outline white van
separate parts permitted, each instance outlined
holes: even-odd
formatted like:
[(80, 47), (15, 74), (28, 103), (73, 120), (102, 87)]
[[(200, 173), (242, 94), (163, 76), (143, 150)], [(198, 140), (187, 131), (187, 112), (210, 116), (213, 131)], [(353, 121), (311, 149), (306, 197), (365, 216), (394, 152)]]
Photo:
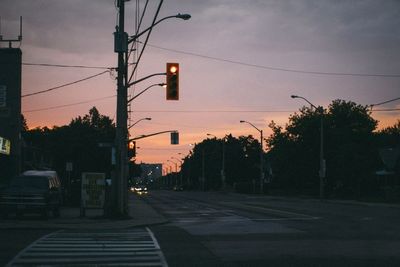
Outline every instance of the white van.
[(46, 219), (50, 210), (56, 218), (60, 215), (60, 206), (62, 202), (61, 184), (57, 174), (55, 171), (47, 171), (29, 170), (31, 171), (26, 171), (21, 175), (12, 179), (9, 186), (3, 190), (0, 195), (0, 205), (4, 216), (6, 217), (8, 213), (15, 212), (17, 216), (21, 216), (25, 213), (38, 212)]

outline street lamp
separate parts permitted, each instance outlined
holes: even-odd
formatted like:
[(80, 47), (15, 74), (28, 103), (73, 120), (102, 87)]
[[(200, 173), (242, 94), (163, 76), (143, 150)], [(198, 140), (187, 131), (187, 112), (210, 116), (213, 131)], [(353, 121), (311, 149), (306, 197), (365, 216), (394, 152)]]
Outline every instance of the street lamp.
[(171, 159), (175, 159), (176, 160), (181, 164), (180, 166), (181, 168), (182, 162), (183, 161), (175, 157), (171, 157)]
[(168, 159), (167, 161), (172, 163), (175, 164), (175, 171), (177, 174), (177, 162), (173, 161)]
[(192, 17), (191, 16), (190, 14), (182, 14), (178, 13), (177, 15), (173, 15), (165, 17), (157, 21), (151, 25), (151, 26), (144, 30), (142, 32), (132, 36), (130, 38), (128, 41), (128, 43), (130, 43), (137, 40), (137, 39), (145, 33), (152, 29), (155, 26), (161, 22), (167, 19), (172, 18), (179, 18), (184, 20), (188, 20)]
[(263, 161), (263, 131), (259, 129), (254, 125), (251, 123), (247, 121), (241, 120), (240, 123), (247, 123), (260, 132), (260, 193), (262, 194), (264, 191), (263, 187), (264, 179)]
[(149, 86), (139, 93), (131, 98), (131, 99), (128, 100), (127, 103), (128, 104), (135, 99), (145, 92), (151, 88), (155, 86), (159, 86), (164, 87), (167, 85), (164, 83), (156, 83), (158, 84), (153, 84)]
[(177, 167), (178, 162), (172, 160), (174, 157), (171, 157), (171, 160), (167, 160), (168, 161), (174, 164), (175, 164), (175, 186), (177, 186), (178, 182), (178, 176), (177, 178), (178, 174)]
[(179, 182), (178, 177), (178, 173), (176, 174), (177, 178), (177, 184), (178, 186), (178, 181), (181, 186), (182, 186), (182, 167), (183, 161), (175, 157), (171, 157), (171, 159), (174, 159), (178, 161), (180, 165), (179, 167), (180, 169), (180, 175), (179, 173), (180, 178), (180, 182)]
[(134, 126), (141, 121), (146, 120), (150, 120), (153, 118), (148, 117), (146, 118), (144, 118), (140, 119), (128, 127), (128, 130)]
[[(225, 188), (225, 138), (226, 137), (222, 138), (222, 152), (221, 175), (221, 180), (222, 190), (226, 189)], [(214, 135), (209, 133), (207, 133), (207, 136), (212, 136), (216, 138), (216, 139), (218, 138)]]
[[(112, 183), (112, 202), (110, 211), (120, 215), (126, 215), (128, 212), (128, 204), (127, 183), (128, 174), (127, 161), (127, 148), (126, 144), (128, 131), (127, 120), (127, 89), (132, 85), (140, 82), (150, 77), (157, 75), (165, 75), (164, 73), (160, 73), (149, 76), (129, 84), (130, 79), (127, 79), (128, 69), (128, 44), (137, 40), (142, 35), (147, 32), (151, 32), (152, 28), (163, 20), (174, 17), (186, 20), (190, 18), (190, 15), (186, 14), (179, 14), (172, 16), (166, 17), (156, 22), (156, 15), (151, 26), (130, 38), (125, 31), (125, 4), (126, 0), (121, 0), (117, 2), (118, 12), (118, 21), (114, 35), (114, 52), (118, 53), (117, 82), (116, 132), (115, 136), (116, 158), (116, 173)], [(136, 63), (131, 76), (135, 73), (137, 67), (144, 49), (142, 49), (141, 53)], [(160, 1), (158, 8), (157, 14), (162, 5), (162, 1)], [(146, 41), (146, 44), (149, 37), (149, 34)]]
[(318, 108), (308, 100), (306, 98), (299, 96), (295, 95), (291, 95), (291, 98), (296, 99), (294, 98), (299, 98), (305, 100), (311, 107), (320, 112), (320, 163), (320, 167), (319, 171), (320, 185), (319, 192), (321, 200), (323, 197), (324, 199), (324, 182), (326, 170), (326, 163), (324, 157), (323, 136), (323, 107), (318, 107)]

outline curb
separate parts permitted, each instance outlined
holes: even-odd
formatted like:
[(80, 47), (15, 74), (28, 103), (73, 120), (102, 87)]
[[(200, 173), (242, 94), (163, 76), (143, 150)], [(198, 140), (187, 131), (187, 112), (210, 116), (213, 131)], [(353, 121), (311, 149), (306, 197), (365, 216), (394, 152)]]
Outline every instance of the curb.
[(143, 199), (135, 195), (131, 195), (130, 199), (129, 212), (131, 219), (124, 219), (116, 220), (99, 218), (100, 213), (95, 213), (96, 216), (80, 218), (79, 215), (79, 208), (62, 208), (61, 213), (61, 218), (55, 218), (57, 219), (50, 218), (46, 221), (37, 219), (37, 217), (20, 220), (12, 219), (0, 220), (0, 229), (106, 229), (122, 229), (164, 224), (169, 222), (169, 220), (159, 213), (153, 208)]

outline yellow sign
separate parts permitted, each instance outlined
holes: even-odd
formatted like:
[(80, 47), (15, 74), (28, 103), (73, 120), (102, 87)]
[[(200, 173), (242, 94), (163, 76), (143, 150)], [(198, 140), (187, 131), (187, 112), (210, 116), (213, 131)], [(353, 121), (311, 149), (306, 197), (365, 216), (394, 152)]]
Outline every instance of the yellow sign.
[(95, 208), (101, 209), (104, 207), (105, 195), (105, 173), (82, 173), (82, 182), (81, 187), (82, 191), (81, 192), (82, 202), (83, 208)]
[(1, 154), (10, 155), (11, 148), (11, 144), (10, 140), (6, 139), (2, 137), (0, 137), (0, 152)]

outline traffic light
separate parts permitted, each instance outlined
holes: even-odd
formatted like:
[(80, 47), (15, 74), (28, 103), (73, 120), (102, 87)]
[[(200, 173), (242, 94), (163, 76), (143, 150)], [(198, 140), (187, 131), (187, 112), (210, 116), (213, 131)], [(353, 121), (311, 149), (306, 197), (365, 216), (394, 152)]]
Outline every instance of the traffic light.
[(169, 100), (179, 100), (179, 63), (167, 63), (166, 80), (167, 87), (166, 90), (166, 99)]
[(179, 132), (171, 132), (171, 144), (174, 145), (179, 144)]
[(134, 141), (130, 141), (128, 145), (128, 158), (131, 159), (135, 157), (136, 155), (136, 142)]

